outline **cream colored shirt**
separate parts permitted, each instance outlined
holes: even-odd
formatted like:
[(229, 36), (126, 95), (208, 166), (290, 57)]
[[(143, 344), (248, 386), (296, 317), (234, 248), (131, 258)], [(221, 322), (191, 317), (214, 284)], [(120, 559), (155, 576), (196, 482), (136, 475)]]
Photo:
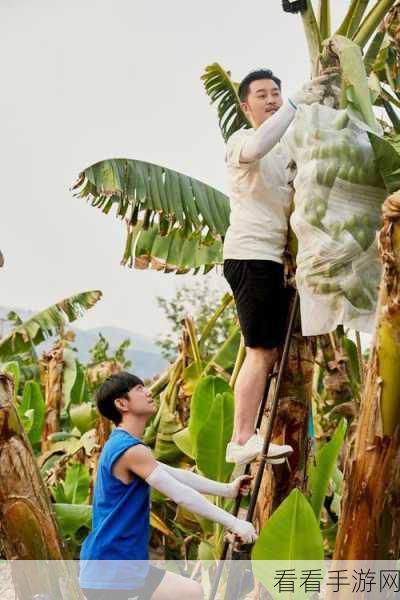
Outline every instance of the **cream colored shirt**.
[(291, 202), (291, 189), (288, 184), (289, 173), (287, 168), (290, 158), (288, 149), (283, 140), (274, 145), (272, 149), (260, 159), (245, 163), (239, 161), (242, 148), (249, 136), (254, 136), (256, 132), (253, 128), (239, 131), (232, 135), (227, 144), (226, 155), (230, 193), (230, 224), (224, 242), (223, 255), (224, 259), (254, 259), (271, 260), (282, 264), (284, 250), (287, 242), (288, 226)]

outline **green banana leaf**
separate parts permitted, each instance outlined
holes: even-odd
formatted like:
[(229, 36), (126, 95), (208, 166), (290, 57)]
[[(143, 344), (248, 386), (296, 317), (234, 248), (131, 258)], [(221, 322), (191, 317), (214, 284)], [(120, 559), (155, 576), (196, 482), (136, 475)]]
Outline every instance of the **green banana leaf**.
[(251, 557), (253, 562), (253, 567), (257, 572), (257, 561), (275, 560), (280, 561), (313, 560), (323, 560), (324, 556), (322, 537), (316, 517), (309, 502), (298, 489), (294, 489), (275, 511), (262, 529), (258, 539), (253, 548)]
[(180, 274), (192, 271), (197, 272), (202, 268), (204, 273), (211, 270), (215, 265), (223, 263), (222, 252), (222, 239), (210, 239), (193, 235), (188, 237), (185, 231), (178, 228), (173, 229), (166, 235), (159, 235), (158, 226), (152, 225), (146, 230), (138, 230), (135, 235), (128, 239), (125, 249), (123, 264), (140, 269), (150, 268), (168, 273), (173, 272)]
[(373, 111), (367, 76), (360, 47), (349, 39), (340, 35), (335, 35), (332, 40), (335, 50), (339, 57), (342, 73), (342, 87), (347, 91), (348, 108), (358, 116), (375, 132), (379, 132), (379, 127)]
[(228, 481), (235, 465), (225, 462), (225, 454), (227, 445), (231, 438), (233, 429), (234, 405), (233, 392), (230, 390), (221, 394), (216, 394), (207, 419), (204, 424), (199, 430), (197, 437), (196, 450), (196, 463), (200, 472), (207, 478), (219, 481)]
[(312, 508), (307, 500), (299, 490), (295, 488), (275, 511), (262, 529), (258, 539), (253, 547), (251, 555), (253, 572), (259, 581), (264, 585), (274, 598), (305, 598), (310, 594), (304, 594), (303, 588), (296, 587), (296, 595), (286, 592), (276, 593), (278, 588), (274, 587), (277, 569), (294, 569), (300, 565), (295, 561), (304, 561), (307, 569), (307, 561), (322, 561), (324, 557), (323, 538), (316, 518)]
[(393, 193), (400, 189), (400, 135), (383, 138), (377, 136), (372, 133), (369, 133), (369, 138), (375, 154), (375, 158), (378, 168), (388, 192), (389, 193)]
[(79, 547), (89, 532), (92, 526), (92, 506), (82, 504), (56, 503), (53, 505), (56, 517), (60, 527), (62, 535), (69, 545), (74, 555), (77, 556)]
[(90, 401), (90, 397), (87, 383), (86, 378), (86, 371), (78, 361), (76, 361), (76, 375), (74, 383), (70, 393), (70, 404), (79, 404), (86, 403)]
[(194, 231), (200, 232), (206, 228), (215, 235), (224, 235), (229, 221), (229, 204), (226, 196), (210, 186), (190, 177), (158, 165), (138, 160), (122, 159), (112, 159), (101, 161), (89, 167), (80, 173), (78, 180), (73, 187), (79, 197), (86, 199), (90, 204), (108, 214), (113, 207), (116, 209), (116, 216), (122, 219), (127, 219), (131, 226), (135, 226), (139, 221), (143, 219), (143, 229), (147, 229), (149, 225), (155, 224), (161, 233), (167, 234), (174, 225), (185, 230), (187, 234)]
[(78, 294), (65, 299), (37, 314), (15, 328), (6, 336), (0, 340), (0, 360), (7, 360), (13, 355), (29, 352), (31, 348), (31, 344), (36, 345), (42, 342), (48, 337), (60, 332), (68, 322), (72, 322), (83, 315), (84, 312), (96, 304), (102, 295), (100, 291), (90, 291)]
[(24, 386), (23, 393), (21, 401), (18, 405), (18, 412), (21, 418), (28, 412), (32, 411), (32, 418), (29, 429), (27, 433), (29, 439), (32, 446), (36, 446), (40, 441), (44, 423), (45, 407), (45, 403), (40, 385), (34, 381), (27, 381)]
[(187, 427), (172, 435), (172, 439), (181, 452), (193, 460), (194, 460), (194, 457), (191, 437), (188, 426)]
[(66, 471), (65, 480), (53, 487), (51, 491), (57, 503), (80, 504), (85, 504), (89, 496), (90, 480), (90, 476), (88, 468), (84, 464), (78, 463), (68, 465)]
[(346, 419), (342, 418), (331, 440), (322, 446), (317, 452), (315, 458), (315, 465), (310, 462), (308, 472), (311, 496), (311, 505), (318, 520), (320, 519), (322, 509), (325, 497), (327, 493), (329, 483), (334, 473), (339, 453), (343, 445), (347, 427)]
[(196, 386), (192, 397), (190, 418), (188, 426), (192, 442), (193, 454), (197, 458), (197, 449), (198, 439), (201, 431), (209, 417), (211, 411), (217, 394), (232, 393), (231, 389), (224, 379), (214, 376), (208, 376), (198, 382)]
[(233, 329), (230, 335), (225, 341), (211, 360), (211, 362), (216, 364), (220, 366), (226, 370), (233, 368), (237, 355), (240, 343), (241, 335), (240, 328), (237, 324)]
[(182, 455), (182, 454), (179, 448), (175, 443), (173, 438), (176, 433), (182, 430), (182, 425), (177, 414), (170, 411), (167, 404), (164, 404), (163, 406), (159, 423), (157, 430), (154, 452), (154, 457), (162, 462), (169, 464), (177, 464)]
[(251, 124), (244, 113), (241, 109), (238, 91), (239, 84), (232, 81), (229, 71), (225, 71), (218, 63), (213, 63), (205, 68), (205, 70), (201, 78), (204, 84), (205, 90), (213, 105), (214, 102), (217, 106), (220, 130), (226, 142), (234, 132), (243, 128), (250, 128)]

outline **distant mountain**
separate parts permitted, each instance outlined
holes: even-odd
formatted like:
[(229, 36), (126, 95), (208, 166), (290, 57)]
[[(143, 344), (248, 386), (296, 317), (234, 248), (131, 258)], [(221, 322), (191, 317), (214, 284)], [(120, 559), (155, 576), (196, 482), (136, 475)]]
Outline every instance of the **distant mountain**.
[[(142, 378), (149, 378), (153, 377), (165, 369), (168, 364), (166, 360), (162, 357), (160, 350), (156, 345), (152, 339), (140, 334), (136, 334), (122, 328), (110, 326), (98, 327), (87, 330), (80, 329), (73, 324), (68, 327), (77, 335), (72, 345), (77, 348), (79, 360), (84, 363), (88, 362), (90, 358), (90, 350), (98, 340), (100, 331), (110, 344), (110, 353), (113, 353), (122, 341), (127, 338), (131, 341), (130, 347), (126, 350), (125, 355), (127, 359), (132, 361), (132, 366), (130, 370)], [(29, 319), (35, 312), (0, 306), (0, 337), (5, 336), (12, 327), (5, 321), (6, 316), (11, 310), (15, 310), (23, 320)], [(50, 338), (38, 347), (39, 352), (48, 349), (52, 343), (52, 339)]]

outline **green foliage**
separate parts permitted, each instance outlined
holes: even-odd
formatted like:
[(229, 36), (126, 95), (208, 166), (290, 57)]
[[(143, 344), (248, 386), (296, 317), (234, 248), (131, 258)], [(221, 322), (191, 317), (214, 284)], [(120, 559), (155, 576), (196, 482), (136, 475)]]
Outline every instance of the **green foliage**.
[(318, 449), (315, 458), (315, 465), (310, 463), (308, 472), (311, 496), (311, 504), (317, 519), (319, 520), (325, 497), (327, 493), (329, 483), (334, 473), (339, 453), (344, 442), (347, 426), (346, 420), (342, 419), (339, 424), (334, 435), (331, 440)]
[(238, 93), (239, 84), (232, 81), (230, 71), (226, 71), (217, 63), (213, 63), (205, 68), (202, 78), (206, 93), (213, 103), (217, 105), (219, 123), (220, 129), (225, 141), (235, 132), (243, 128), (250, 128), (251, 124), (244, 113), (241, 109)]
[(17, 408), (19, 415), (23, 422), (25, 430), (33, 447), (35, 447), (40, 443), (44, 422), (45, 408), (45, 404), (40, 385), (34, 381), (28, 381), (25, 384), (21, 401), (17, 404)]
[(386, 187), (388, 193), (393, 193), (400, 189), (400, 135), (382, 138), (370, 133), (369, 136), (375, 155), (377, 165)]
[(20, 367), (19, 363), (16, 361), (12, 361), (5, 363), (2, 367), (2, 372), (10, 375), (13, 379), (13, 398), (14, 402), (16, 401), (19, 389), (21, 376)]
[(90, 351), (91, 358), (90, 363), (95, 364), (106, 361), (111, 361), (113, 360), (120, 363), (125, 368), (131, 367), (132, 363), (126, 359), (125, 354), (131, 343), (131, 339), (127, 338), (122, 341), (113, 353), (110, 353), (110, 343), (99, 331), (98, 336), (99, 338), (96, 343)]
[[(182, 331), (182, 320), (189, 315), (193, 317), (198, 331), (203, 331), (212, 315), (214, 314), (221, 302), (218, 292), (210, 287), (207, 281), (202, 279), (194, 281), (191, 285), (184, 285), (177, 290), (174, 297), (170, 300), (162, 297), (157, 297), (158, 306), (162, 309), (169, 324), (169, 332), (158, 340), (157, 345), (162, 349), (162, 355), (171, 362), (177, 354), (177, 344)], [(202, 353), (205, 361), (209, 360), (216, 353), (221, 350), (221, 346), (230, 335), (236, 320), (236, 309), (232, 302), (218, 318), (202, 344)], [(224, 369), (229, 367), (224, 359), (223, 363)]]
[(25, 322), (19, 324), (6, 336), (0, 340), (0, 360), (7, 360), (15, 355), (31, 351), (32, 345), (36, 345), (42, 342), (48, 337), (62, 331), (67, 322), (71, 322), (82, 316), (85, 311), (93, 306), (101, 297), (101, 291), (90, 291), (81, 293), (63, 300), (41, 312)]
[(274, 560), (294, 561), (299, 560), (323, 560), (323, 545), (322, 538), (318, 523), (310, 503), (298, 489), (294, 489), (290, 494), (275, 511), (264, 526), (252, 551), (253, 566), (257, 575), (257, 561)]
[(126, 248), (126, 252), (123, 264), (127, 262), (130, 267), (134, 264), (136, 268), (143, 269), (150, 268), (167, 273), (174, 272), (180, 274), (192, 271), (196, 274), (202, 270), (205, 273), (209, 272), (215, 265), (223, 263), (222, 254), (222, 239), (215, 239), (212, 235), (187, 234), (187, 232), (176, 227), (166, 235), (160, 235), (157, 225), (151, 225), (147, 230), (136, 229), (136, 234), (129, 239), (129, 244)]
[(234, 403), (233, 392), (230, 390), (221, 394), (216, 394), (207, 419), (198, 432), (196, 444), (197, 448), (196, 459), (196, 463), (201, 473), (208, 478), (220, 481), (228, 481), (233, 470), (233, 465), (225, 462), (225, 453), (227, 445), (231, 438), (233, 429)]
[(65, 480), (60, 482), (55, 486), (51, 490), (56, 503), (81, 504), (85, 504), (88, 500), (90, 484), (90, 477), (88, 468), (84, 465), (80, 463), (69, 464), (66, 470)]
[(139, 221), (143, 221), (143, 230), (152, 224), (157, 225), (162, 236), (167, 234), (175, 224), (186, 232), (199, 232), (206, 228), (214, 234), (224, 235), (228, 224), (229, 209), (228, 200), (225, 195), (200, 181), (167, 168), (143, 161), (123, 159), (112, 159), (99, 162), (84, 170), (74, 186), (79, 197), (85, 198), (95, 207), (107, 214), (115, 207), (118, 218), (128, 219), (130, 225), (135, 226)]
[(335, 50), (338, 54), (342, 71), (342, 89), (346, 90), (348, 109), (361, 116), (361, 119), (376, 133), (379, 129), (372, 107), (366, 72), (361, 51), (358, 45), (343, 36), (337, 35), (333, 39)]
[(72, 558), (79, 559), (79, 550), (81, 545), (91, 528), (92, 524), (92, 506), (81, 504), (57, 503), (53, 505), (58, 522), (63, 536), (71, 552)]

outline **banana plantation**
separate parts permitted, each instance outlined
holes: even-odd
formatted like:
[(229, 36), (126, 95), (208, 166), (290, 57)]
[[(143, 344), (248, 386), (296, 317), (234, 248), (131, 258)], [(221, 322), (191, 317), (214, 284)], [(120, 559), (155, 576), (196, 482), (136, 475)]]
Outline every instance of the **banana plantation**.
[[(349, 0), (347, 13), (336, 32), (331, 26), (335, 3), (324, 0), (282, 1), (286, 19), (297, 19), (307, 38), (310, 76), (332, 74), (332, 85), (322, 103), (299, 108), (287, 138), (292, 154), (293, 207), (285, 265), (288, 284), (299, 291), (301, 309), (296, 317), (278, 395), (279, 401), (272, 431), (272, 441), (292, 445), (294, 452), (283, 465), (267, 464), (258, 491), (253, 520), (259, 536), (248, 555), (255, 566), (259, 560), (400, 560), (400, 119), (400, 3), (395, 0)], [(88, 365), (78, 361), (69, 325), (101, 300), (102, 292), (91, 290), (63, 300), (24, 322), (14, 315), (11, 331), (0, 340), (0, 547), (2, 559), (78, 560), (81, 545), (91, 528), (92, 494), (100, 452), (111, 432), (110, 423), (95, 410), (95, 392), (108, 376), (126, 369), (123, 348), (113, 356), (97, 351)], [(87, 167), (77, 177), (72, 189), (71, 211), (79, 200), (120, 221), (126, 236), (121, 264), (131, 268), (206, 277), (208, 272), (222, 264), (222, 245), (229, 222), (229, 199), (222, 192), (190, 176), (153, 163), (112, 157)], [(143, 435), (158, 461), (197, 472), (208, 478), (228, 483), (237, 473), (225, 460), (225, 449), (232, 436), (235, 384), (246, 353), (236, 315), (232, 318), (227, 336), (216, 352), (210, 353), (206, 340), (234, 301), (227, 293), (202, 329), (189, 314), (184, 320), (174, 359), (165, 371), (146, 383), (159, 407)], [(151, 499), (151, 557), (155, 559), (205, 561), (200, 564), (211, 582), (224, 546), (223, 527), (186, 511), (153, 489)], [(226, 65), (216, 63), (206, 66), (201, 76), (205, 98), (216, 108), (217, 122), (224, 140), (250, 124), (240, 107), (238, 84)], [(272, 378), (260, 431), (266, 430), (277, 379)], [(372, 333), (370, 348), (361, 347), (360, 331)], [(50, 337), (52, 348), (40, 354), (36, 347)], [(72, 580), (68, 598), (82, 598)], [(218, 500), (220, 507), (233, 511), (233, 500)], [(243, 499), (240, 511), (245, 514), (248, 500)], [(250, 469), (257, 474), (257, 461)]]

